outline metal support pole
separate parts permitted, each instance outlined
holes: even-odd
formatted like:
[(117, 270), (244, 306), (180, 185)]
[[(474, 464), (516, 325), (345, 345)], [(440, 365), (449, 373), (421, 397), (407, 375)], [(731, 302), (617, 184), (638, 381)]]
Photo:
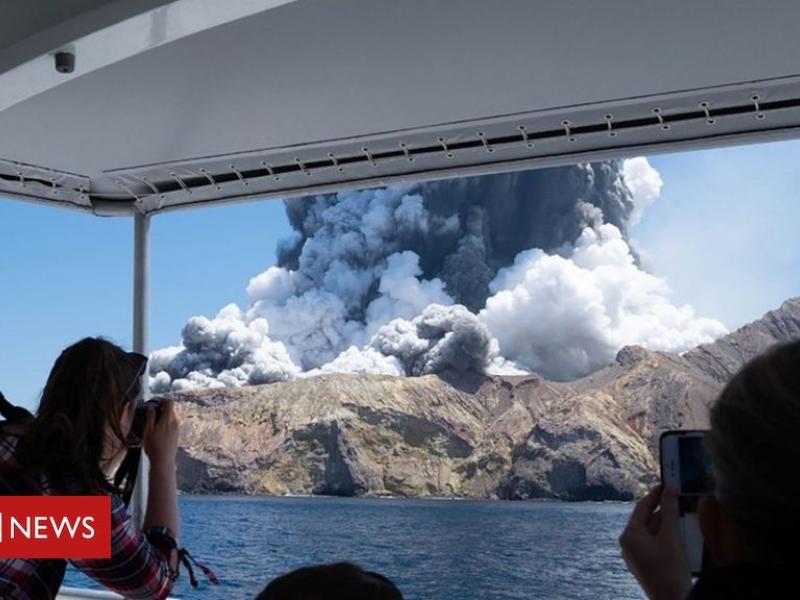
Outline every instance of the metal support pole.
[[(133, 350), (138, 353), (148, 355), (149, 305), (150, 245), (149, 233), (150, 217), (136, 212), (134, 216), (134, 262), (133, 285)], [(142, 452), (138, 475), (131, 502), (134, 520), (140, 527), (143, 522), (147, 503), (149, 462), (144, 452)], [(143, 400), (147, 400), (149, 396), (148, 373), (146, 372), (141, 383)]]

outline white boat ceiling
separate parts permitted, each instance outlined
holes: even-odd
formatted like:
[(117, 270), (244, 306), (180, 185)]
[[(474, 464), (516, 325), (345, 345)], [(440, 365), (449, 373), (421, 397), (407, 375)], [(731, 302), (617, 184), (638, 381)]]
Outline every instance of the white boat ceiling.
[[(263, 197), (281, 197), (399, 181), (511, 170), (603, 158), (796, 137), (800, 123), (800, 1), (738, 0), (653, 2), (640, 0), (250, 0), (44, 1), (4, 1), (0, 35), (0, 196), (71, 206), (100, 214), (128, 214)], [(74, 73), (57, 73), (53, 56), (60, 50), (75, 53)]]

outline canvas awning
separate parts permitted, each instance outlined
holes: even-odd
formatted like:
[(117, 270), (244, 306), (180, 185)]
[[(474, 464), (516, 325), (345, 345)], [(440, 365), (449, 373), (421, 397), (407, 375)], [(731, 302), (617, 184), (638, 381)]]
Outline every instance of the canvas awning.
[[(784, 0), (694, 2), (486, 0), (258, 0), (40, 1), (14, 0), (5, 3), (0, 36), (0, 195), (110, 214), (143, 213), (250, 198), (279, 197), (407, 180), (501, 171), (593, 159), (795, 137), (800, 123), (800, 3)], [(75, 54), (75, 72), (66, 75), (55, 71), (53, 55), (61, 49)]]

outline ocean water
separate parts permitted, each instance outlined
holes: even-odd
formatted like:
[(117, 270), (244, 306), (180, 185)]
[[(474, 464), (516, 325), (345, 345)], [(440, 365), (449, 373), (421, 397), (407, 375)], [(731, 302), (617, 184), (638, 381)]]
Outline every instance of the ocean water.
[[(630, 504), (602, 503), (555, 503), (443, 500), (198, 497), (181, 497), (184, 544), (196, 558), (214, 568), (222, 584), (212, 587), (199, 572), (200, 587), (192, 589), (183, 573), (172, 595), (177, 598), (253, 598), (272, 577), (304, 565), (348, 559), (387, 576), (395, 582), (408, 600), (643, 599), (621, 560), (616, 540), (630, 513)], [(69, 570), (65, 585), (98, 588), (82, 574)]]

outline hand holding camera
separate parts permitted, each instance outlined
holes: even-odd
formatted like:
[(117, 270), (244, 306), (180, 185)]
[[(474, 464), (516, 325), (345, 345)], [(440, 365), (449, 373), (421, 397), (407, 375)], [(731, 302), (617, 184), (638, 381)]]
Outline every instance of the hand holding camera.
[(150, 460), (154, 464), (174, 461), (177, 450), (178, 438), (178, 423), (174, 408), (174, 400), (166, 398), (156, 398), (146, 402), (136, 410), (131, 431), (131, 439), (135, 445), (141, 445)]

